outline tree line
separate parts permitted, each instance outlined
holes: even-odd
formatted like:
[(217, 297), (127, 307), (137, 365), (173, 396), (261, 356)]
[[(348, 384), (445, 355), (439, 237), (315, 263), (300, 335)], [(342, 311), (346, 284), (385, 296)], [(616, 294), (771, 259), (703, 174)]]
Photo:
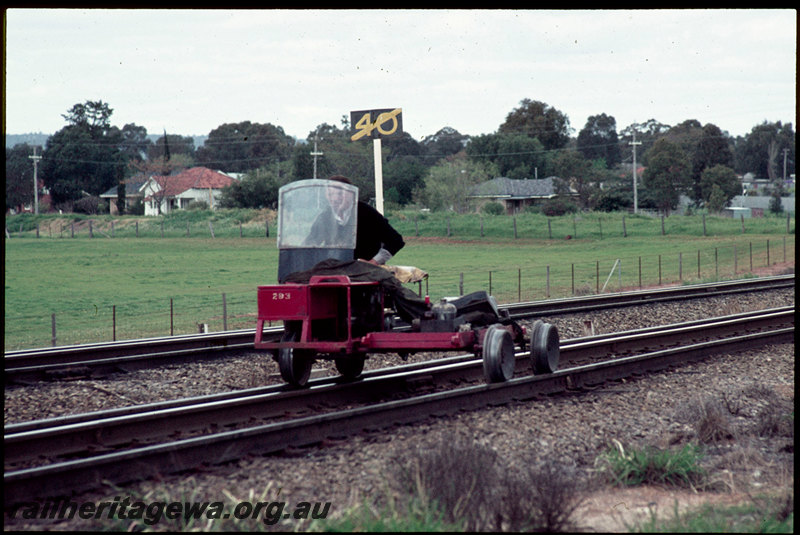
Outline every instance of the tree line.
[[(690, 197), (696, 206), (718, 211), (742, 190), (739, 176), (749, 172), (771, 180), (774, 197), (786, 194), (782, 178), (795, 172), (795, 134), (791, 123), (763, 121), (744, 136), (733, 137), (715, 125), (691, 119), (670, 127), (653, 119), (618, 130), (615, 118), (604, 113), (591, 116), (575, 136), (567, 114), (543, 102), (526, 99), (509, 112), (495, 133), (471, 136), (447, 126), (418, 141), (407, 132), (383, 139), (384, 198), (388, 207), (414, 204), (432, 209), (471, 210), (466, 195), (474, 185), (498, 176), (521, 180), (556, 176), (559, 192), (573, 192), (572, 201), (553, 201), (563, 209), (619, 210), (633, 206), (632, 165), (635, 135), (638, 164), (645, 168), (638, 189), (638, 206), (668, 212), (676, 207), (681, 193)], [(229, 173), (242, 173), (241, 179), (224, 190), (221, 206), (252, 208), (275, 207), (278, 187), (294, 180), (340, 174), (352, 177), (364, 201), (375, 197), (371, 143), (351, 141), (349, 118), (343, 115), (339, 125), (321, 124), (300, 141), (286, 134), (281, 126), (246, 121), (221, 125), (210, 131), (204, 145), (195, 148), (193, 138), (165, 132), (153, 143), (144, 127), (132, 123), (119, 127), (112, 125), (113, 108), (101, 100), (75, 104), (63, 116), (67, 125), (47, 139), (38, 168), (38, 177), (51, 194), (53, 209), (84, 211), (99, 210), (98, 196), (117, 185), (122, 202), (125, 183), (135, 177), (164, 176), (186, 167), (202, 166)], [(6, 152), (6, 209), (33, 201), (33, 147), (21, 143)]]

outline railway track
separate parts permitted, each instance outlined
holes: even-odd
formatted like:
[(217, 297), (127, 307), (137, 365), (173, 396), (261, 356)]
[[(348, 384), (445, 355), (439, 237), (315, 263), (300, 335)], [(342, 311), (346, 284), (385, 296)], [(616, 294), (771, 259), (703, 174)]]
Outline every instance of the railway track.
[(106, 480), (116, 483), (238, 459), (245, 454), (267, 453), (317, 443), (326, 439), (423, 419), (431, 415), (444, 414), (598, 385), (634, 374), (646, 373), (721, 352), (731, 352), (794, 339), (794, 306), (768, 310), (639, 330), (561, 341), (562, 370), (549, 375), (531, 376), (527, 352), (517, 352), (517, 375), (507, 383), (484, 384), (481, 360), (468, 355), (365, 373), (362, 379), (347, 384), (339, 378), (314, 379), (306, 390), (291, 390), (284, 386), (264, 388), (12, 425), (4, 427), (5, 473), (5, 503), (92, 489)]
[[(252, 350), (255, 333), (254, 328), (199, 335), (190, 335), (14, 351), (5, 353), (4, 364), (4, 382), (28, 382), (74, 376), (95, 375), (146, 368), (158, 365), (194, 362), (200, 359), (218, 358), (234, 351)], [(504, 305), (499, 308), (508, 310), (512, 318), (519, 320), (539, 316), (552, 316), (603, 309), (679, 300), (795, 287), (794, 274), (780, 276), (702, 284), (642, 291), (626, 292)], [(264, 330), (264, 341), (281, 339), (282, 327), (272, 327)]]

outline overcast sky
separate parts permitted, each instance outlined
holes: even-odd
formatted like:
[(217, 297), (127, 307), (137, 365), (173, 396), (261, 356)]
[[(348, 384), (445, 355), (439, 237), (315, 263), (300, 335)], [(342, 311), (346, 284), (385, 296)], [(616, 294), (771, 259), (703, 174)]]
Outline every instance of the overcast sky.
[(286, 133), (303, 139), (322, 122), (340, 126), (341, 117), (357, 109), (402, 108), (404, 130), (419, 140), (449, 125), (465, 135), (493, 133), (522, 99), (540, 100), (567, 115), (576, 135), (590, 116), (605, 113), (616, 118), (617, 130), (652, 118), (672, 126), (688, 119), (714, 124), (733, 135), (744, 135), (764, 120), (796, 123), (796, 10), (594, 10), (590, 11), (458, 10), (171, 10), (13, 9), (6, 11), (7, 23), (4, 127), (7, 134), (53, 133), (66, 125), (62, 115), (75, 104), (91, 100), (104, 100), (114, 111), (110, 121), (118, 127), (131, 122), (147, 128), (149, 134), (205, 135), (223, 123), (248, 121), (282, 126)]

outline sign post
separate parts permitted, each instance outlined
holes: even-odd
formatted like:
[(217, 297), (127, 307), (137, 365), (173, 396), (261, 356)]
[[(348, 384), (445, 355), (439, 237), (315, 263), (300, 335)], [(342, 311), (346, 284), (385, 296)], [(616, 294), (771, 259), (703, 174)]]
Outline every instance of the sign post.
[(373, 142), (375, 177), (376, 210), (383, 215), (383, 188), (381, 142), (382, 138), (402, 133), (402, 108), (393, 109), (382, 109), (355, 111), (351, 111), (351, 124), (355, 132), (351, 137), (351, 141), (356, 141), (362, 138), (372, 137)]

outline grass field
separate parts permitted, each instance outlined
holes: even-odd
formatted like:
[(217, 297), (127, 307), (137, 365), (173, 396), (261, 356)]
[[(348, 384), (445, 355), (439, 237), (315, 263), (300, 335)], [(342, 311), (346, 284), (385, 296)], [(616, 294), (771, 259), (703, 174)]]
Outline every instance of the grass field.
[[(54, 313), (58, 345), (196, 332), (198, 323), (207, 323), (212, 330), (254, 327), (256, 308), (256, 286), (276, 282), (277, 256), (274, 226), (270, 238), (265, 237), (264, 219), (255, 221), (242, 214), (214, 219), (214, 238), (210, 237), (207, 212), (166, 219), (164, 239), (159, 221), (147, 221), (151, 232), (141, 222), (139, 239), (131, 230), (133, 219), (117, 220), (112, 239), (109, 217), (94, 219), (94, 238), (89, 237), (85, 218), (74, 238), (42, 231), (45, 223), (53, 230), (53, 221), (32, 215), (6, 221), (10, 237), (5, 240), (5, 350), (47, 346), (52, 344), (52, 317)], [(707, 218), (704, 237), (700, 217), (668, 218), (667, 233), (662, 235), (661, 220), (639, 216), (625, 218), (627, 237), (623, 236), (622, 215), (551, 218), (530, 214), (517, 217), (517, 239), (513, 234), (513, 220), (507, 216), (483, 217), (483, 237), (478, 216), (450, 216), (450, 238), (446, 237), (447, 215), (423, 214), (414, 221), (415, 214), (399, 213), (390, 220), (406, 236), (407, 245), (391, 263), (417, 266), (431, 275), (421, 289), (434, 299), (487, 289), (502, 302), (595, 293), (605, 285), (607, 291), (671, 283), (705, 281), (741, 277), (768, 264), (794, 259), (794, 232), (786, 234), (786, 219), (746, 220), (747, 233), (741, 234), (741, 222), (722, 218)], [(603, 239), (588, 229), (602, 218)], [(239, 237), (239, 224), (251, 230)], [(193, 226), (185, 237), (186, 224)]]

